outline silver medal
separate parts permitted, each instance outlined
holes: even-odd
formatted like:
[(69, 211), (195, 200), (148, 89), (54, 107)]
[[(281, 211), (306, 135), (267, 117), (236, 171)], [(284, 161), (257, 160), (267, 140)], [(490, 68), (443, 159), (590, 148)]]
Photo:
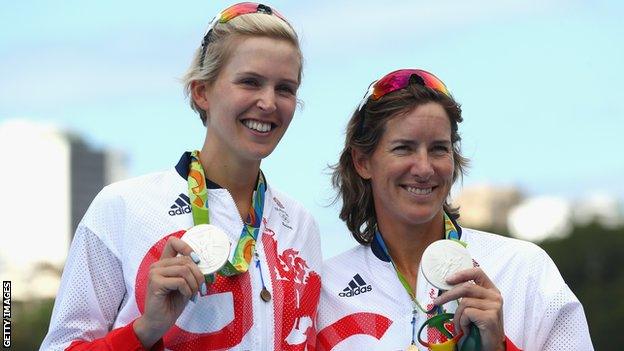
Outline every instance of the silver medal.
[(200, 258), (200, 262), (198, 266), (201, 272), (205, 275), (211, 274), (216, 272), (226, 263), (229, 256), (231, 244), (227, 236), (222, 230), (215, 226), (210, 224), (201, 224), (188, 229), (181, 239), (187, 243)]
[(473, 267), (471, 256), (466, 248), (459, 243), (453, 240), (444, 239), (436, 241), (429, 245), (423, 253), (420, 266), (423, 275), (428, 282), (440, 290), (451, 290), (454, 286), (446, 282), (447, 277), (459, 271), (471, 268)]

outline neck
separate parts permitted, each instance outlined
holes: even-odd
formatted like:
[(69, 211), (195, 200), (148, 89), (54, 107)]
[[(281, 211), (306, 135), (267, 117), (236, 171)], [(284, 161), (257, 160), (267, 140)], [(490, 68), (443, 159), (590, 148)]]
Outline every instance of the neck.
[(391, 258), (398, 270), (403, 274), (413, 291), (415, 290), (417, 279), (419, 266), (422, 255), (427, 246), (433, 242), (443, 238), (444, 232), (444, 221), (442, 211), (430, 221), (426, 223), (418, 225), (404, 225), (395, 221), (390, 221), (378, 220), (378, 226)]
[(254, 162), (255, 161), (244, 162), (228, 157), (205, 144), (200, 152), (199, 159), (207, 178), (228, 190), (232, 196), (242, 219), (246, 218), (252, 201), (251, 197), (255, 188), (260, 165), (260, 161)]

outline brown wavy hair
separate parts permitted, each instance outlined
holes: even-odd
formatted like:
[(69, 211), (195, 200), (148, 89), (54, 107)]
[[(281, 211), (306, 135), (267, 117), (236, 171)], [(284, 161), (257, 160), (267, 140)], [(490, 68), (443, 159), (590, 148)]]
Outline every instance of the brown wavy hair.
[[(372, 241), (377, 225), (373, 199), (373, 193), (370, 181), (360, 177), (355, 168), (352, 157), (352, 149), (357, 148), (365, 155), (370, 156), (375, 150), (385, 131), (387, 122), (394, 117), (405, 115), (419, 106), (431, 102), (439, 103), (448, 115), (451, 125), (451, 138), (454, 163), (453, 183), (463, 176), (469, 162), (467, 158), (461, 155), (460, 144), (461, 138), (458, 131), (458, 124), (463, 121), (461, 107), (453, 98), (442, 93), (413, 82), (407, 87), (388, 94), (376, 101), (369, 99), (362, 109), (355, 111), (348, 123), (346, 132), (345, 145), (341, 153), (338, 163), (332, 166), (332, 183), (337, 192), (334, 201), (342, 200), (342, 207), (339, 218), (344, 221), (354, 238), (361, 244), (368, 244)], [(448, 197), (442, 207), (453, 220), (459, 218), (459, 209), (450, 205)]]

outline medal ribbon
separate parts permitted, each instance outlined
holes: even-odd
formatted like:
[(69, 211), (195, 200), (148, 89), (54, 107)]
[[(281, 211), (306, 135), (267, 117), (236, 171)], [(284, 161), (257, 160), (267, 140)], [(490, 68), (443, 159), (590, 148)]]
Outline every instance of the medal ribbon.
[[(426, 314), (432, 314), (436, 309), (428, 310), (424, 309), (420, 304), (416, 298), (415, 292), (411, 289), (407, 280), (403, 274), (398, 270), (388, 251), (387, 247), (379, 230), (377, 230), (375, 234), (377, 240), (385, 254), (390, 260), (394, 269), (399, 280), (417, 308)], [(466, 246), (466, 244), (459, 240), (459, 235), (457, 230), (454, 224), (444, 211), (444, 225), (445, 237), (446, 239), (455, 240)]]
[[(252, 197), (252, 202), (233, 256), (233, 262), (227, 261), (225, 265), (217, 272), (224, 276), (232, 276), (246, 272), (249, 268), (253, 256), (262, 218), (266, 188), (266, 183), (262, 172), (260, 171), (256, 187)], [(196, 150), (191, 153), (191, 159), (187, 181), (188, 181), (188, 188), (194, 225), (205, 224), (210, 224), (210, 218), (208, 204), (208, 192), (206, 186), (204, 169), (199, 161), (199, 151)], [(211, 276), (211, 281), (215, 278)]]
[[(444, 313), (441, 306), (433, 306), (431, 310), (426, 310), (417, 300), (415, 292), (411, 288), (405, 277), (396, 266), (391, 256), (390, 255), (386, 245), (380, 232), (378, 229), (375, 233), (375, 237), (377, 241), (387, 257), (389, 258), (399, 280), (410, 297), (413, 302), (415, 307), (426, 314), (433, 314), (440, 315)], [(445, 212), (443, 212), (444, 220), (444, 231), (446, 239), (457, 241), (465, 247), (467, 245), (460, 240), (459, 232), (450, 218)], [(414, 315), (412, 321), (412, 346), (414, 346), (416, 341), (415, 322), (416, 310), (414, 310)], [(450, 347), (448, 350), (453, 350), (455, 346), (456, 341), (449, 340)], [(447, 350), (447, 349), (443, 347), (439, 350)], [(433, 345), (427, 345), (430, 347)]]

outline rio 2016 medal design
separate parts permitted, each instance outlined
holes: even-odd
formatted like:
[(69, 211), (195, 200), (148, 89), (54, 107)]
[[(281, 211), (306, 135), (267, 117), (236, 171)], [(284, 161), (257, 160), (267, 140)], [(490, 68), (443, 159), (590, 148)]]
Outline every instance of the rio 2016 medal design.
[(433, 242), (426, 248), (422, 256), (421, 263), (421, 270), (426, 280), (435, 287), (441, 290), (449, 290), (455, 286), (446, 282), (447, 277), (459, 271), (471, 268), (473, 267), (471, 256), (466, 248), (461, 244), (454, 240), (444, 239)]
[(192, 227), (180, 238), (187, 243), (200, 258), (200, 262), (198, 266), (201, 272), (205, 275), (212, 274), (216, 272), (226, 263), (229, 256), (231, 244), (227, 236), (222, 230), (215, 226), (210, 224), (202, 224)]

